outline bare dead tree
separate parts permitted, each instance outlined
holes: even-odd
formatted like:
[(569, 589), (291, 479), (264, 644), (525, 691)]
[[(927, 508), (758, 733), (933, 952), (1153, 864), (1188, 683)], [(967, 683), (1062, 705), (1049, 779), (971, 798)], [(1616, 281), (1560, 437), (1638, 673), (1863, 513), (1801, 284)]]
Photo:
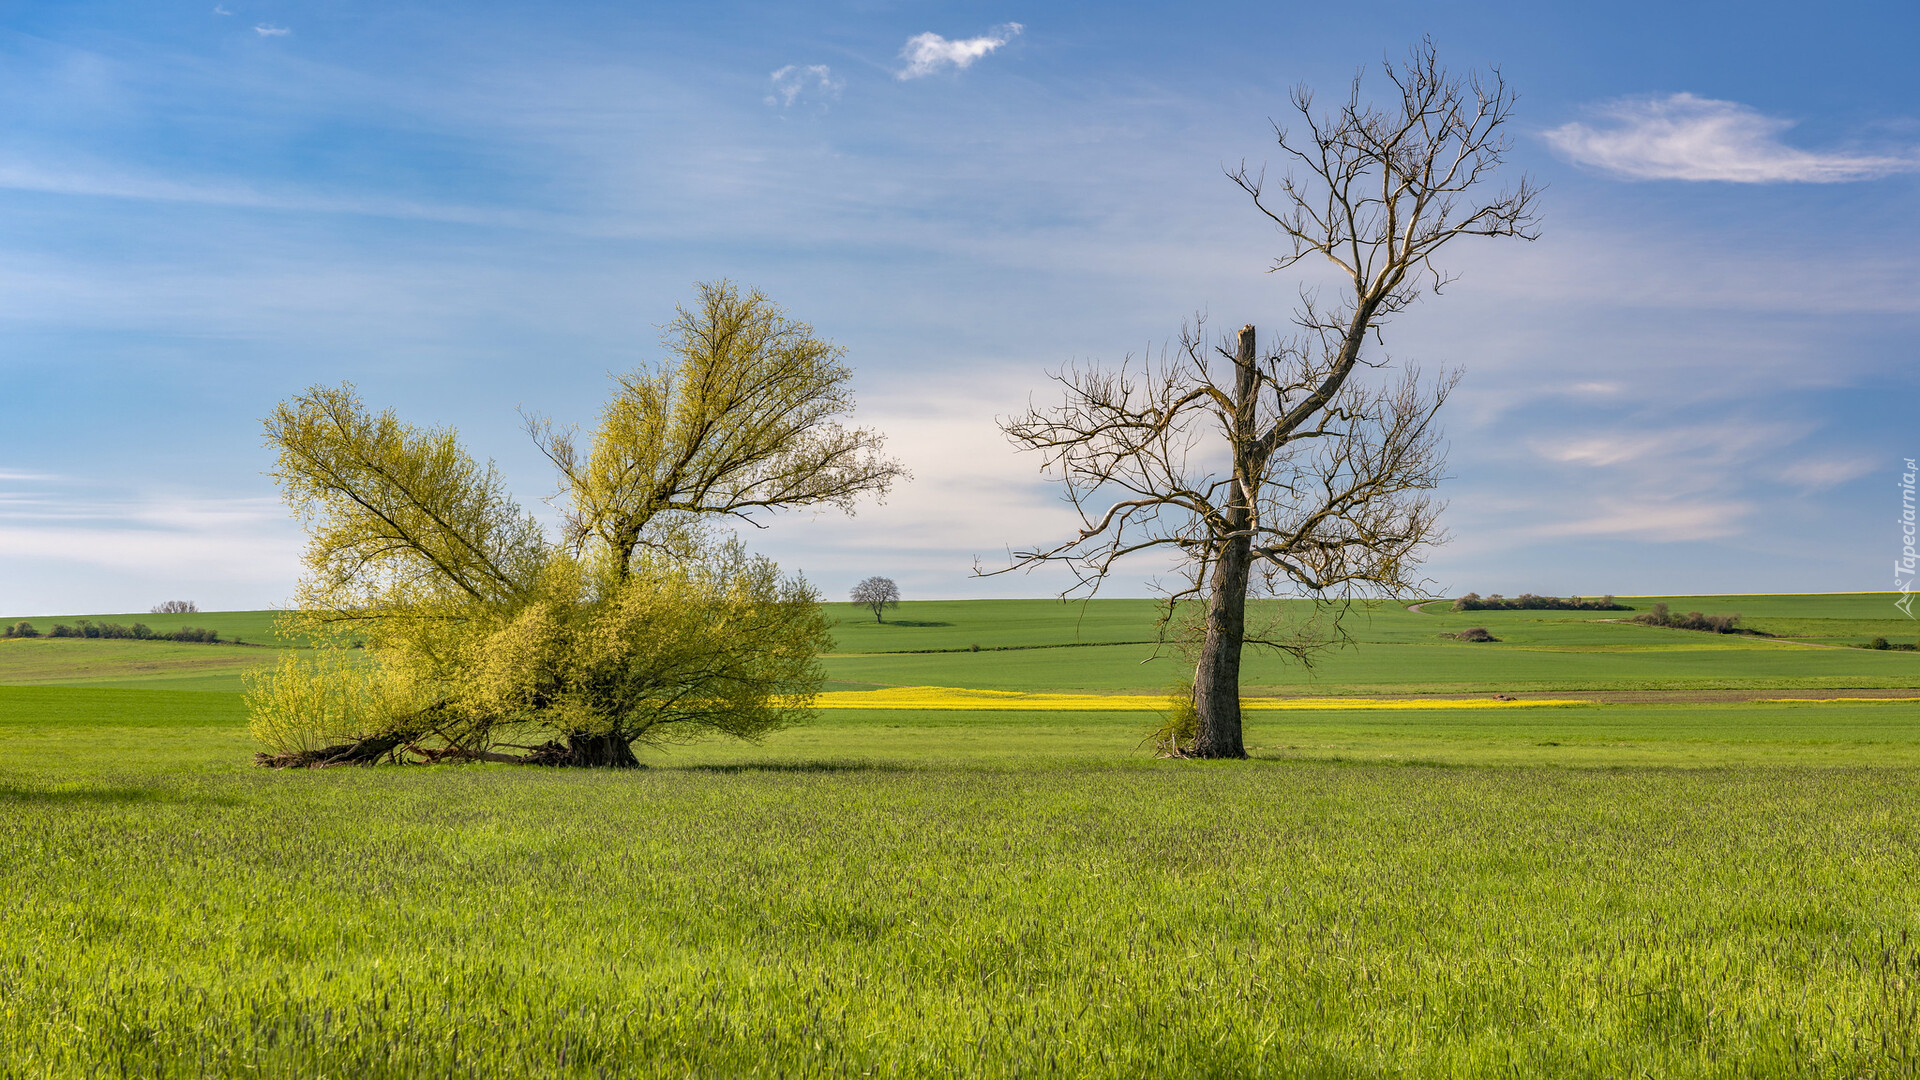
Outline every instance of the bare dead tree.
[(1314, 640), (1247, 633), (1246, 599), (1257, 578), (1266, 590), (1334, 599), (1411, 591), (1423, 551), (1443, 539), (1430, 493), (1443, 477), (1444, 450), (1435, 419), (1458, 374), (1424, 383), (1411, 365), (1390, 377), (1379, 328), (1429, 289), (1438, 294), (1452, 279), (1431, 261), (1440, 248), (1458, 236), (1536, 237), (1538, 189), (1523, 177), (1516, 186), (1486, 195), (1483, 189), (1510, 149), (1503, 131), (1515, 99), (1498, 70), (1462, 79), (1442, 68), (1430, 39), (1384, 69), (1396, 92), (1383, 107), (1363, 99), (1359, 76), (1338, 111), (1316, 117), (1311, 91), (1297, 88), (1290, 100), (1306, 126), (1303, 138), (1276, 124), (1278, 145), (1293, 167), (1272, 187), (1243, 164), (1227, 173), (1290, 243), (1273, 268), (1283, 271), (1318, 253), (1352, 284), (1328, 305), (1303, 288), (1292, 335), (1263, 353), (1251, 324), (1214, 347), (1197, 321), (1160, 360), (1071, 367), (1052, 376), (1065, 391), (1063, 403), (1001, 422), (1015, 446), (1043, 455), (1042, 472), (1060, 481), (1082, 521), (1076, 537), (1014, 553), (1012, 564), (993, 573), (1063, 562), (1078, 575), (1074, 591), (1090, 595), (1125, 557), (1158, 548), (1176, 553), (1186, 584), (1168, 591), (1169, 616), (1184, 600), (1205, 599), (1206, 613), (1194, 678), (1195, 757), (1245, 757), (1238, 690), (1244, 644), (1269, 645), (1305, 659)]
[(873, 612), (877, 623), (882, 621), (883, 611), (887, 608), (897, 608), (901, 597), (900, 589), (893, 580), (882, 576), (872, 576), (856, 584), (850, 592), (850, 601), (856, 605), (867, 607)]

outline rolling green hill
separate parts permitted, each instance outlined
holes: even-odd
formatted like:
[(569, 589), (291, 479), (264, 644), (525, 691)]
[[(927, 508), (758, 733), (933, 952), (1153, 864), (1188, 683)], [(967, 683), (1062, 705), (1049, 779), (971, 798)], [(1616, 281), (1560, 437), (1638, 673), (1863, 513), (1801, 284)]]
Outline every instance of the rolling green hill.
[[(1449, 611), (1449, 601), (1434, 601), (1413, 612), (1397, 600), (1354, 605), (1339, 621), (1349, 643), (1320, 653), (1311, 671), (1269, 651), (1249, 649), (1243, 682), (1250, 694), (1469, 693), (1504, 691), (1920, 687), (1920, 653), (1845, 648), (1879, 637), (1906, 643), (1920, 636), (1920, 625), (1893, 608), (1893, 593), (1756, 596), (1622, 597), (1632, 612), (1545, 611)], [(833, 689), (922, 685), (1019, 690), (1157, 691), (1178, 679), (1184, 664), (1176, 647), (1157, 645), (1156, 605), (1149, 600), (1105, 599), (1086, 602), (1047, 600), (918, 601), (901, 604), (877, 624), (869, 611), (849, 604), (827, 605), (837, 622), (835, 651), (823, 660)], [(209, 612), (183, 616), (129, 615), (39, 617), (32, 620), (43, 632), (59, 621), (144, 622), (158, 630), (193, 624), (274, 648), (69, 639), (0, 640), (0, 684), (141, 686), (238, 691), (241, 672), (270, 660), (285, 643), (274, 635), (274, 612)], [(1678, 612), (1741, 613), (1744, 624), (1774, 637), (1722, 636), (1636, 625), (1626, 620), (1662, 601)], [(1313, 607), (1297, 600), (1253, 604), (1252, 622), (1286, 623), (1311, 616)], [(1474, 625), (1490, 629), (1501, 641), (1474, 645), (1448, 636)]]

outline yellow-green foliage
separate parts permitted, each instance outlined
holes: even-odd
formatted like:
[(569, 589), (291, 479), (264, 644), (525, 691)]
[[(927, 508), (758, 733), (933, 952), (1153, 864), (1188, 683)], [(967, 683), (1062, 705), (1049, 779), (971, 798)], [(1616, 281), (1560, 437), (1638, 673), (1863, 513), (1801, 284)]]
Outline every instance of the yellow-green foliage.
[(746, 738), (756, 738), (806, 714), (823, 678), (816, 657), (831, 646), (830, 625), (804, 580), (782, 579), (771, 560), (748, 557), (736, 543), (699, 562), (651, 560), (592, 611), (576, 643), (572, 669), (562, 696), (565, 711), (596, 717), (603, 730), (650, 742), (681, 739), (703, 727)]
[[(315, 387), (277, 407), (265, 422), (269, 445), (280, 452), (275, 475), (286, 498), (311, 531), (298, 607), (339, 621), (359, 623), (358, 632), (372, 635), (412, 621), (442, 617), (468, 604), (509, 602), (535, 578), (546, 561), (547, 546), (538, 524), (509, 497), (494, 466), (481, 467), (460, 447), (451, 429), (422, 429), (400, 422), (391, 411), (372, 414), (349, 386)], [(394, 621), (402, 611), (413, 617)]]
[(557, 556), (530, 597), (512, 613), (435, 622), (417, 619), (376, 650), (324, 648), (310, 658), (288, 654), (277, 667), (246, 678), (252, 732), (279, 753), (295, 753), (379, 736), (432, 734), (468, 748), (483, 748), (512, 728), (531, 727), (542, 736), (617, 736), (622, 742), (661, 743), (684, 741), (710, 731), (754, 740), (805, 715), (823, 679), (816, 657), (831, 645), (831, 625), (805, 581), (781, 576), (776, 565), (731, 543), (676, 558), (645, 556), (628, 576), (593, 580), (589, 569)]
[(1198, 717), (1191, 675), (1187, 676), (1170, 687), (1162, 704), (1160, 722), (1149, 735), (1147, 742), (1158, 753), (1164, 756), (1178, 755), (1186, 748), (1191, 748), (1197, 739)]
[(859, 495), (884, 492), (905, 470), (878, 452), (885, 439), (874, 430), (844, 427), (837, 420), (854, 409), (842, 349), (820, 338), (762, 294), (724, 281), (699, 285), (700, 301), (695, 309), (680, 308), (662, 341), (672, 359), (616, 377), (617, 386), (584, 453), (576, 448), (572, 432), (544, 422), (533, 425), (533, 434), (561, 472), (571, 540), (577, 545), (601, 547), (620, 563), (640, 549), (675, 550), (688, 523), (715, 513), (743, 517), (766, 509), (826, 504), (850, 513)]
[(423, 696), (412, 672), (402, 666), (388, 665), (359, 652), (327, 647), (308, 655), (286, 652), (277, 666), (243, 674), (251, 734), (278, 753), (301, 753), (419, 727)]
[(250, 687), (258, 732), (277, 749), (307, 749), (343, 734), (430, 735), (466, 751), (485, 750), (505, 731), (530, 725), (571, 744), (580, 737), (627, 743), (678, 741), (708, 729), (751, 739), (793, 720), (808, 709), (822, 677), (815, 657), (831, 646), (828, 623), (811, 588), (733, 543), (713, 544), (702, 521), (785, 507), (827, 504), (849, 509), (857, 495), (882, 492), (903, 470), (878, 454), (881, 436), (836, 422), (853, 408), (841, 352), (759, 294), (722, 283), (702, 286), (699, 307), (680, 311), (665, 340), (675, 360), (622, 377), (584, 455), (576, 453), (571, 433), (541, 422), (532, 431), (561, 472), (567, 531), (552, 542), (507, 494), (495, 468), (476, 464), (447, 429), (419, 429), (365, 407), (350, 387), (314, 388), (278, 407), (265, 423), (286, 497), (313, 532), (291, 637), (366, 647), (365, 667), (329, 652), (324, 660), (286, 665)]
[(752, 740), (798, 718), (809, 709), (822, 677), (816, 657), (831, 645), (830, 626), (812, 590), (799, 578), (782, 578), (775, 564), (728, 543), (688, 557), (643, 554), (627, 577), (603, 581), (600, 595), (591, 595), (563, 572), (579, 565), (561, 561), (551, 593), (529, 604), (478, 642), (459, 698), (466, 714), (503, 723), (530, 723), (559, 734), (611, 735), (644, 743), (682, 741), (709, 729)]

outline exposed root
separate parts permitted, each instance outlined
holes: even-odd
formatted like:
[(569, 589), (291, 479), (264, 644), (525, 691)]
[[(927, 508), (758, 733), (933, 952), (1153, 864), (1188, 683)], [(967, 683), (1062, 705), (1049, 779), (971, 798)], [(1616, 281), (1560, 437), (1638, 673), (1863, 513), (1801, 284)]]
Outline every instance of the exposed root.
[[(574, 748), (556, 741), (550, 741), (533, 747), (514, 746), (529, 752), (522, 755), (468, 749), (459, 747), (435, 748), (413, 746), (406, 748), (424, 763), (435, 764), (444, 762), (481, 761), (507, 764), (555, 767), (591, 767), (601, 764), (576, 752)], [(627, 752), (628, 763), (621, 767), (645, 768)]]
[(1153, 733), (1144, 741), (1143, 745), (1150, 743), (1155, 756), (1162, 759), (1184, 759), (1193, 757), (1193, 739), (1190, 731), (1188, 735), (1190, 744), (1184, 747), (1180, 745), (1181, 731), (1175, 726), (1167, 725)]
[(455, 746), (424, 746), (402, 737), (379, 737), (312, 750), (276, 754), (264, 752), (255, 753), (255, 765), (276, 769), (299, 768), (325, 768), (343, 765), (373, 765), (385, 760), (433, 764), (465, 762), (482, 762), (553, 767), (617, 768), (634, 769), (647, 767), (634, 756), (630, 744), (616, 737), (575, 734), (565, 743), (551, 740), (536, 746), (514, 746), (527, 752), (520, 755)]
[(408, 746), (407, 751), (418, 756), (421, 762), (429, 764), (463, 761), (484, 761), (511, 764), (527, 764), (529, 759), (515, 755), (456, 747), (434, 748), (430, 747)]
[(263, 752), (255, 754), (256, 765), (275, 769), (296, 768), (325, 768), (343, 765), (373, 766), (400, 747), (407, 740), (397, 736), (368, 737), (354, 743), (340, 744), (312, 750), (274, 754)]

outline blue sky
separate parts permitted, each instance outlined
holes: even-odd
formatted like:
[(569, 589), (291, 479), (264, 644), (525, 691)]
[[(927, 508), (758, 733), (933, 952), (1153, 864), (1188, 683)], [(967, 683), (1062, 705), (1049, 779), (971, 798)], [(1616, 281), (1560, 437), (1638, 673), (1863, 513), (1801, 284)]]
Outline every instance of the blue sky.
[[(755, 284), (849, 350), (865, 423), (885, 430), (918, 479), (853, 519), (795, 514), (748, 539), (836, 596), (869, 573), (896, 577), (908, 597), (1049, 594), (1047, 576), (970, 579), (973, 562), (1063, 534), (1065, 510), (994, 428), (1060, 365), (1156, 348), (1200, 310), (1217, 326), (1282, 325), (1297, 283), (1264, 272), (1279, 243), (1221, 167), (1272, 158), (1270, 126), (1297, 82), (1337, 96), (1353, 73), (1429, 34), (1455, 69), (1498, 63), (1521, 96), (1511, 167), (1547, 184), (1540, 242), (1461, 242), (1446, 257), (1463, 280), (1386, 329), (1392, 356), (1467, 370), (1445, 418), (1452, 446), (1448, 543), (1428, 569), (1446, 591), (1584, 593), (1890, 590), (1902, 459), (1918, 455), (1920, 81), (1913, 5), (1614, 5), (964, 4), (86, 3), (0, 3), (0, 612), (134, 611), (177, 596), (209, 608), (277, 605), (291, 593), (302, 536), (277, 502), (257, 421), (277, 401), (313, 383), (347, 380), (415, 422), (456, 425), (477, 455), (497, 460), (528, 504), (550, 491), (548, 470), (520, 432), (517, 407), (590, 422), (613, 372), (658, 355), (658, 330), (699, 279)], [(1153, 566), (1111, 591), (1139, 595)]]

